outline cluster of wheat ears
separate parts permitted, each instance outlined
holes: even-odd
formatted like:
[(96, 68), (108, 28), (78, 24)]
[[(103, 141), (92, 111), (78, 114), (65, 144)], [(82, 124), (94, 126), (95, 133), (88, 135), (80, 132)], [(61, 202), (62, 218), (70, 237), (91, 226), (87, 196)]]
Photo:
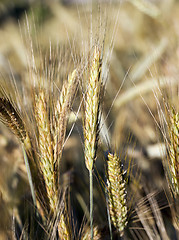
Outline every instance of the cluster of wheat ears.
[[(28, 41), (29, 51), (27, 55), (29, 66), (28, 72), (29, 78), (29, 86), (24, 86), (22, 94), (13, 80), (10, 87), (6, 82), (1, 82), (0, 91), (0, 121), (12, 131), (21, 143), (31, 192), (33, 209), (31, 218), (27, 219), (26, 226), (20, 230), (18, 228), (18, 223), (23, 220), (16, 219), (13, 238), (17, 238), (20, 231), (19, 239), (107, 239), (122, 239), (129, 230), (132, 223), (132, 216), (135, 223), (135, 213), (148, 238), (153, 239), (154, 233), (146, 219), (149, 205), (154, 208), (153, 214), (160, 215), (160, 210), (154, 198), (149, 196), (144, 200), (135, 206), (132, 205), (130, 199), (131, 195), (127, 190), (130, 176), (131, 166), (131, 160), (126, 170), (121, 162), (124, 162), (118, 154), (118, 150), (112, 148), (109, 142), (107, 154), (104, 153), (105, 167), (105, 176), (101, 183), (103, 185), (104, 195), (106, 202), (106, 213), (108, 221), (105, 228), (107, 233), (100, 231), (100, 227), (93, 222), (93, 176), (100, 137), (103, 97), (105, 89), (105, 73), (106, 69), (104, 42), (97, 37), (90, 42), (87, 56), (80, 56), (79, 60), (73, 62), (73, 69), (71, 68), (61, 86), (59, 86), (57, 81), (61, 76), (61, 68), (60, 64), (56, 58), (58, 54), (50, 48), (49, 53), (47, 58), (41, 59), (41, 63), (36, 63), (33, 46), (31, 39), (27, 37)], [(61, 168), (63, 160), (63, 152), (65, 144), (70, 134), (67, 135), (67, 127), (70, 115), (73, 111), (73, 107), (77, 94), (80, 98), (78, 111), (74, 114), (77, 120), (81, 111), (82, 119), (83, 133), (82, 144), (84, 151), (84, 161), (89, 174), (89, 188), (90, 210), (89, 219), (86, 220), (86, 227), (82, 228), (76, 233), (75, 219), (73, 223), (73, 221), (66, 195), (67, 189), (61, 183)], [(164, 112), (166, 123), (168, 133), (164, 134), (164, 138), (168, 152), (167, 157), (163, 162), (173, 201), (171, 206), (173, 219), (173, 227), (178, 231), (179, 223), (179, 114), (169, 101), (167, 97), (163, 97)], [(162, 217), (154, 216), (161, 223), (157, 225), (161, 233), (162, 239), (169, 239), (162, 220)], [(28, 20), (26, 26), (29, 34)], [(133, 181), (132, 177), (129, 181)]]

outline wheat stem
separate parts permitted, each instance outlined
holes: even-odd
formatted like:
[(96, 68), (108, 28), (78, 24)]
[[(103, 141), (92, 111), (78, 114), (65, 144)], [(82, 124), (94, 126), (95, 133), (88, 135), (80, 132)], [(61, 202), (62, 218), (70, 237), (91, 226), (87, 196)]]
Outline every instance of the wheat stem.
[(93, 240), (93, 177), (92, 170), (90, 170), (89, 173), (90, 189), (90, 221), (91, 235), (91, 240)]
[(32, 178), (31, 171), (27, 155), (25, 150), (23, 146), (22, 147), (24, 158), (24, 160), (27, 171), (28, 178), (31, 192), (33, 201), (35, 206), (36, 206), (36, 201), (35, 190), (33, 184)]
[(107, 191), (105, 188), (106, 201), (107, 203), (107, 213), (108, 221), (110, 236), (110, 240), (113, 240), (112, 231), (112, 227), (110, 215), (110, 211), (108, 202), (109, 202)]
[(99, 121), (99, 107), (100, 103), (101, 85), (101, 80), (100, 76), (101, 68), (101, 57), (99, 49), (96, 46), (94, 49), (93, 57), (91, 62), (89, 79), (87, 83), (87, 90), (85, 102), (85, 108), (84, 125), (85, 157), (85, 163), (87, 168), (89, 172), (90, 190), (90, 219), (91, 235), (91, 239), (93, 239), (93, 177), (92, 173), (93, 169), (93, 165), (95, 161), (96, 156), (97, 144), (98, 135)]

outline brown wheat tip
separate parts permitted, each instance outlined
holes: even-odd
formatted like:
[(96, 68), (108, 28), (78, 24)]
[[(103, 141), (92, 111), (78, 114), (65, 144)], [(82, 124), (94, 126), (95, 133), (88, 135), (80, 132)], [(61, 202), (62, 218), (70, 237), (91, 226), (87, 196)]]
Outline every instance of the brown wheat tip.
[(96, 154), (97, 140), (98, 135), (99, 119), (99, 107), (100, 103), (101, 85), (101, 80), (100, 76), (101, 70), (101, 56), (100, 51), (98, 47), (95, 47), (94, 50), (93, 57), (91, 63), (89, 77), (89, 79), (87, 83), (87, 89), (85, 99), (85, 106), (84, 121), (84, 125), (85, 157), (85, 161), (87, 169), (90, 171), (92, 170)]
[(119, 232), (121, 236), (122, 236), (124, 232), (124, 228), (125, 228), (128, 222), (127, 221), (127, 216), (126, 195), (126, 182), (124, 178), (124, 171), (122, 170), (121, 163), (120, 159), (118, 158), (116, 154), (113, 154), (109, 153), (108, 155), (107, 170), (107, 178), (108, 192), (109, 210), (111, 218), (113, 224)]
[(26, 132), (23, 121), (22, 120), (18, 113), (13, 106), (11, 102), (7, 99), (3, 97), (1, 98), (0, 99), (0, 121), (6, 125), (23, 143), (26, 138)]
[(48, 197), (50, 202), (50, 206), (52, 213), (56, 212), (57, 202), (57, 198), (55, 181), (54, 162), (53, 154), (52, 139), (51, 135), (49, 118), (47, 108), (47, 104), (44, 91), (39, 89), (39, 93), (35, 96), (35, 115), (38, 131), (39, 136), (38, 141), (40, 157), (40, 164), (41, 170), (45, 181)]
[(170, 145), (169, 146), (169, 155), (170, 167), (169, 165), (170, 170), (171, 178), (168, 178), (172, 180), (169, 182), (173, 193), (174, 193), (175, 198), (179, 196), (179, 113), (176, 113), (174, 109), (172, 109), (170, 113), (170, 118), (168, 126), (169, 126)]

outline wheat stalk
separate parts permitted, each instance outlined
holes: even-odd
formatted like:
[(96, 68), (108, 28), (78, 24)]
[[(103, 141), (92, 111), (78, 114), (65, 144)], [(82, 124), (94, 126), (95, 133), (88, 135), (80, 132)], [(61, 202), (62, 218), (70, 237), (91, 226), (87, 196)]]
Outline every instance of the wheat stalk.
[(91, 239), (93, 239), (93, 177), (92, 175), (93, 165), (95, 161), (97, 146), (98, 131), (99, 123), (99, 107), (100, 103), (101, 85), (101, 80), (100, 76), (101, 70), (101, 54), (99, 49), (96, 45), (93, 53), (93, 57), (90, 63), (89, 78), (87, 82), (87, 89), (85, 99), (85, 103), (84, 124), (83, 128), (84, 130), (85, 162), (87, 168), (89, 172), (90, 186), (90, 215), (91, 235)]
[(127, 215), (126, 194), (126, 182), (124, 178), (124, 171), (123, 171), (121, 166), (121, 162), (117, 155), (109, 153), (108, 155), (107, 168), (107, 180), (108, 192), (109, 210), (112, 222), (122, 237), (124, 233), (124, 228), (126, 227), (127, 223)]

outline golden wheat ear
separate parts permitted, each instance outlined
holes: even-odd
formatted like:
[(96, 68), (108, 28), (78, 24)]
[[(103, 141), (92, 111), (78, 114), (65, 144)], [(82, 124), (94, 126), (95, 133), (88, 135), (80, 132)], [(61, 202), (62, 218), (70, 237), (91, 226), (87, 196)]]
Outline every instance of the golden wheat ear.
[(54, 128), (52, 132), (53, 134), (54, 154), (54, 160), (56, 168), (57, 169), (54, 170), (59, 171), (62, 152), (64, 145), (66, 132), (68, 115), (73, 104), (74, 99), (78, 88), (78, 72), (76, 68), (68, 77), (68, 80), (63, 83), (62, 89), (60, 94), (60, 98), (58, 99), (56, 104), (54, 108), (55, 109), (54, 116)]
[(126, 182), (124, 176), (124, 172), (121, 165), (121, 162), (117, 154), (113, 154), (109, 153), (108, 155), (107, 168), (107, 177), (108, 197), (109, 211), (112, 223), (120, 234), (120, 236), (123, 236), (124, 232), (124, 230), (128, 222), (127, 219), (127, 214), (128, 214), (126, 198), (127, 193), (126, 188)]
[(166, 162), (165, 163), (165, 168), (170, 189), (171, 189), (172, 195), (174, 202), (175, 211), (174, 212), (175, 220), (177, 228), (179, 228), (179, 113), (172, 107), (170, 107), (169, 115), (168, 120), (168, 128), (169, 138), (169, 142), (167, 142), (168, 152), (168, 158)]
[(13, 106), (11, 102), (7, 99), (3, 97), (1, 97), (0, 100), (0, 118), (1, 122), (5, 124), (20, 140), (23, 143), (27, 136), (23, 121), (22, 120), (18, 113)]
[(88, 170), (91, 171), (93, 168), (94, 160), (95, 162), (98, 135), (99, 121), (99, 111), (101, 92), (102, 88), (100, 87), (102, 86), (100, 74), (101, 74), (101, 54), (100, 50), (96, 45), (93, 53), (93, 57), (91, 62), (89, 78), (87, 82), (87, 87), (85, 99), (84, 118), (84, 123), (83, 127), (84, 133), (85, 158), (85, 163)]
[(170, 186), (175, 197), (179, 197), (179, 113), (175, 113), (177, 112), (172, 108), (170, 113), (169, 124), (168, 122), (170, 143), (169, 148), (170, 166), (171, 175), (172, 177), (170, 182)]
[(58, 205), (57, 191), (57, 187), (55, 183), (54, 162), (53, 149), (52, 138), (51, 134), (50, 127), (49, 117), (47, 109), (47, 102), (45, 94), (45, 91), (39, 89), (39, 91), (35, 96), (34, 108), (35, 110), (35, 116), (38, 132), (38, 140), (39, 160), (40, 168), (44, 179), (48, 197), (49, 198), (51, 213), (54, 214), (56, 213), (56, 209)]

